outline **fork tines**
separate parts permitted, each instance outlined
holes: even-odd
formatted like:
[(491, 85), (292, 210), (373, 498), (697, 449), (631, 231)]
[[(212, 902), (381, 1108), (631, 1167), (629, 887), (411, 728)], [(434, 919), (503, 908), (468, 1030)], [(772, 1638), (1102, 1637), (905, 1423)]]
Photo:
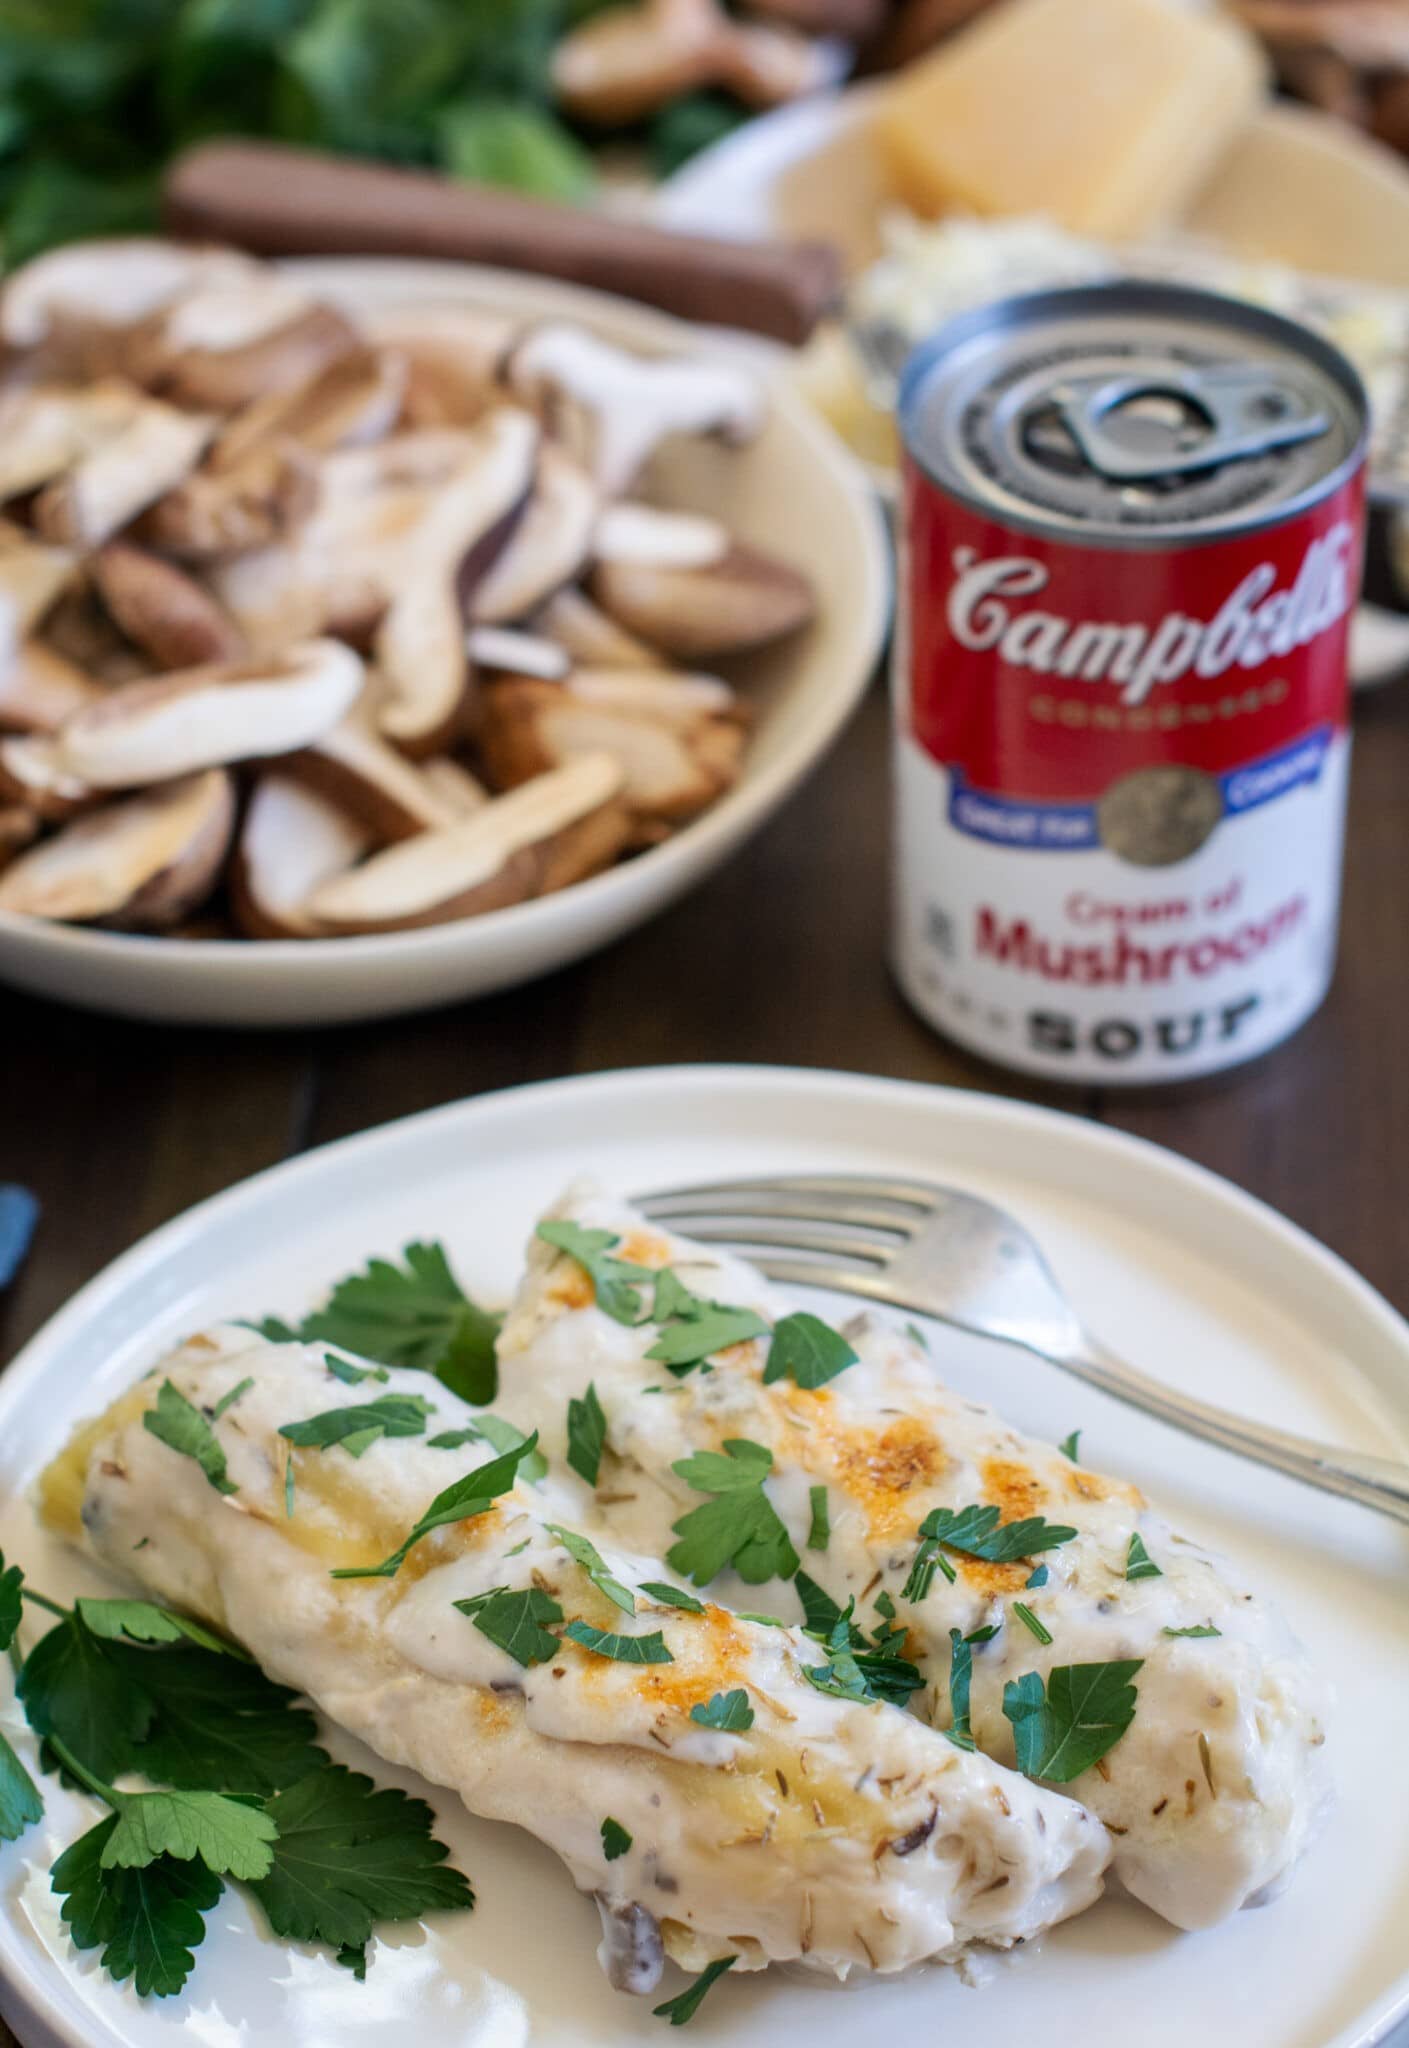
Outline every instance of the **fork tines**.
[(648, 1220), (676, 1227), (700, 1241), (807, 1253), (817, 1259), (844, 1259), (874, 1268), (886, 1267), (904, 1248), (936, 1208), (936, 1192), (919, 1182), (862, 1175), (811, 1175), (801, 1174), (705, 1184), (655, 1193), (637, 1203)]

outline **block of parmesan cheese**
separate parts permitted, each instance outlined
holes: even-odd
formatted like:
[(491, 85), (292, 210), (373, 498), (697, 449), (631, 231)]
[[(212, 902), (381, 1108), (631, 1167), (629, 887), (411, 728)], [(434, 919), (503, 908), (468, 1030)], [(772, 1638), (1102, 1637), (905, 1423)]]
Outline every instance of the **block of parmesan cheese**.
[(1263, 61), (1256, 43), (1234, 21), (1164, 0), (1007, 0), (904, 73), (889, 90), (876, 120), (876, 137), (899, 197), (924, 216), (962, 208), (985, 216), (1041, 213), (1074, 232), (1112, 239), (1143, 235), (1176, 219), (1267, 89)]

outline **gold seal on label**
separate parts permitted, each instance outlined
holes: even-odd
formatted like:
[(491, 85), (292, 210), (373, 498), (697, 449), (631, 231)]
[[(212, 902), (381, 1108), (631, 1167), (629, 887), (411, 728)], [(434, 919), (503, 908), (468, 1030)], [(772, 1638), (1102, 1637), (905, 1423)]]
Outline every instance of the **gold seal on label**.
[(1156, 867), (1174, 864), (1192, 855), (1206, 842), (1225, 813), (1219, 780), (1201, 770), (1177, 765), (1159, 765), (1134, 772), (1113, 783), (1096, 806), (1100, 842), (1120, 859), (1137, 866)]

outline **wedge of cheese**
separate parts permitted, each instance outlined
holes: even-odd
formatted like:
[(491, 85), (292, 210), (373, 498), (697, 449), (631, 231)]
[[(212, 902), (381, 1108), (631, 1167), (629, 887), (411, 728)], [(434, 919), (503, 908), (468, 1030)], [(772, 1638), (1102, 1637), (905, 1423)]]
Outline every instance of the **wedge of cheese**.
[(899, 197), (925, 216), (963, 208), (985, 216), (1042, 213), (1073, 231), (1114, 239), (1145, 234), (1178, 218), (1216, 161), (1264, 96), (1267, 78), (1258, 46), (1236, 23), (1163, 0), (1008, 0), (907, 71), (886, 96), (874, 133)]

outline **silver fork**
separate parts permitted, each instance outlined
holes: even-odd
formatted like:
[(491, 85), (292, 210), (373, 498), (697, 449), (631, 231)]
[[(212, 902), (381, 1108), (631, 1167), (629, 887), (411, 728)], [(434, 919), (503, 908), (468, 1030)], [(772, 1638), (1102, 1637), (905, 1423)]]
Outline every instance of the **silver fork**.
[(962, 1191), (904, 1178), (807, 1174), (714, 1183), (656, 1193), (638, 1203), (646, 1217), (704, 1242), (730, 1245), (746, 1253), (769, 1279), (857, 1295), (930, 1316), (970, 1332), (1014, 1344), (1058, 1366), (1061, 1370), (1164, 1422), (1323, 1491), (1351, 1499), (1409, 1524), (1409, 1464), (1323, 1444), (1262, 1425), (1170, 1389), (1125, 1363), (1085, 1328), (1064, 1296), (1037, 1242), (1013, 1216), (986, 1200)]

